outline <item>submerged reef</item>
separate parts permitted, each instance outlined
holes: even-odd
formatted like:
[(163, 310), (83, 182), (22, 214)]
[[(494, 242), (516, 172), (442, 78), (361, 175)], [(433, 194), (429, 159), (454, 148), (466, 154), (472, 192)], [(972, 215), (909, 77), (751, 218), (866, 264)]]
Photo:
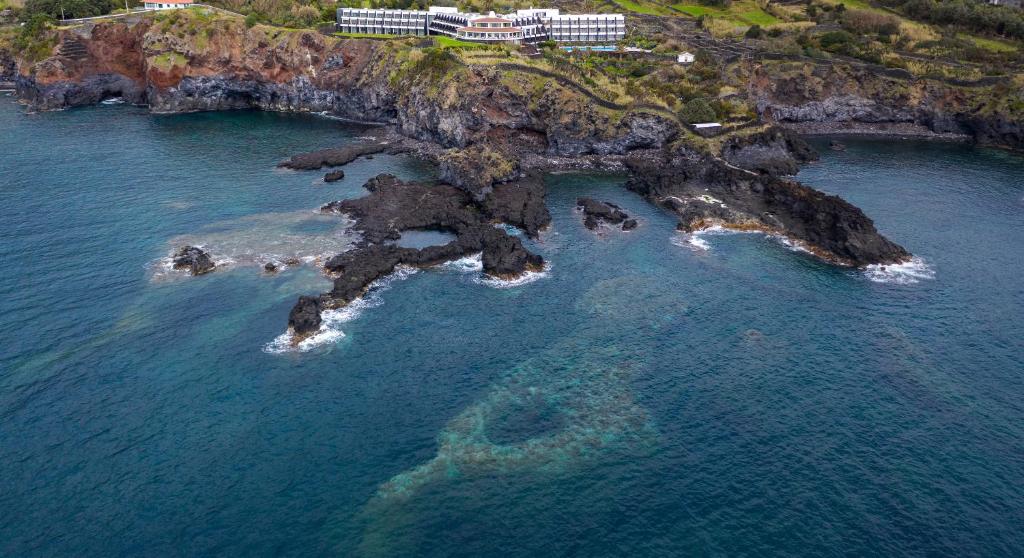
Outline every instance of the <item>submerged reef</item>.
[(557, 473), (597, 459), (611, 452), (646, 453), (656, 444), (657, 430), (646, 410), (637, 402), (632, 389), (633, 377), (654, 357), (640, 340), (657, 332), (660, 328), (671, 327), (687, 308), (675, 290), (645, 277), (629, 275), (596, 283), (576, 304), (586, 317), (574, 331), (540, 355), (517, 366), (488, 390), (484, 397), (454, 417), (438, 436), (438, 453), (431, 459), (382, 483), (370, 507), (412, 497), (427, 484), (451, 478), (521, 472)]

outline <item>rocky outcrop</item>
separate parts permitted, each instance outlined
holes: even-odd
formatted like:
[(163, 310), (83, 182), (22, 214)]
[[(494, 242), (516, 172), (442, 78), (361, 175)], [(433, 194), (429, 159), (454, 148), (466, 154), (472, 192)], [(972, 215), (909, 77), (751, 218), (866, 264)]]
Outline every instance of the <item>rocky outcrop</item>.
[(521, 229), (530, 237), (537, 237), (540, 231), (547, 227), (552, 220), (545, 202), (545, 189), (543, 180), (539, 175), (531, 174), (519, 180), (496, 185), (482, 202), (482, 207), (492, 220), (513, 225)]
[(796, 175), (801, 165), (817, 159), (818, 155), (806, 142), (793, 134), (778, 128), (771, 128), (764, 131), (744, 136), (734, 136), (724, 141), (721, 152), (722, 158), (731, 164), (744, 169), (776, 176)]
[[(319, 298), (301, 297), (290, 316), (306, 316), (324, 309), (343, 306), (363, 295), (373, 282), (393, 272), (400, 265), (425, 267), (477, 253), (482, 253), (483, 272), (492, 276), (507, 279), (544, 268), (543, 258), (526, 250), (519, 239), (494, 226), (491, 222), (505, 215), (517, 215), (537, 230), (536, 202), (523, 200), (544, 197), (533, 182), (520, 187), (529, 194), (503, 194), (499, 197), (489, 196), (486, 202), (480, 202), (464, 190), (447, 184), (404, 182), (391, 175), (382, 174), (364, 184), (370, 195), (328, 203), (320, 209), (325, 213), (344, 213), (355, 220), (354, 228), (363, 236), (354, 249), (332, 257), (323, 266), (334, 277), (333, 288)], [(436, 230), (455, 233), (456, 239), (446, 244), (418, 249), (398, 246), (389, 242), (399, 239), (405, 230)], [(302, 341), (291, 317), (288, 324), (293, 331), (293, 342)], [(518, 188), (515, 183), (500, 185), (499, 190)], [(305, 320), (309, 328), (317, 321)]]
[(324, 167), (334, 167), (346, 165), (360, 157), (367, 156), (382, 152), (387, 148), (387, 144), (376, 142), (359, 142), (336, 148), (320, 150), (308, 153), (295, 155), (288, 159), (279, 163), (278, 167), (296, 170), (318, 170)]
[(631, 218), (618, 206), (609, 202), (603, 202), (585, 197), (577, 198), (577, 205), (582, 211), (584, 215), (584, 225), (591, 230), (596, 230), (601, 223), (613, 225), (619, 225), (622, 230), (627, 231), (635, 229), (638, 224), (636, 220)]
[(186, 270), (192, 275), (197, 276), (207, 273), (215, 269), (215, 264), (208, 253), (197, 247), (191, 246), (185, 246), (173, 255), (173, 269)]
[(320, 328), (322, 321), (321, 313), (323, 306), (321, 299), (317, 297), (305, 296), (300, 296), (299, 300), (289, 313), (288, 324), (289, 331), (291, 331), (293, 343), (298, 343), (316, 333)]
[(683, 146), (675, 149), (633, 155), (626, 161), (632, 175), (626, 187), (679, 215), (679, 230), (691, 232), (714, 226), (743, 230), (752, 230), (785, 236), (817, 256), (839, 265), (858, 266), (908, 261), (912, 255), (877, 232), (872, 221), (859, 209), (838, 197), (825, 194), (790, 180), (730, 167), (714, 158)]
[(336, 182), (342, 180), (345, 175), (343, 170), (337, 170), (326, 173), (323, 178), (324, 182), (327, 183)]
[(442, 154), (438, 161), (441, 180), (466, 191), (478, 199), (482, 199), (495, 183), (508, 182), (520, 176), (518, 162), (482, 143), (465, 149), (451, 149)]

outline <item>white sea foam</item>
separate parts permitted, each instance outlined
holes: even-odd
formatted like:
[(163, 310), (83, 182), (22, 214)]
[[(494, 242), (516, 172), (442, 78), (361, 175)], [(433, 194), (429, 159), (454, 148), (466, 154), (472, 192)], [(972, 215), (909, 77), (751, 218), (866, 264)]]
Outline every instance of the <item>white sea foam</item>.
[(127, 103), (123, 98), (119, 97), (114, 97), (116, 98), (111, 98), (101, 101), (101, 105), (119, 105)]
[(265, 345), (264, 351), (271, 354), (279, 354), (289, 352), (307, 352), (316, 348), (332, 344), (346, 336), (341, 326), (358, 318), (365, 310), (383, 305), (383, 298), (380, 294), (385, 291), (396, 281), (402, 280), (416, 273), (418, 268), (399, 265), (392, 274), (372, 282), (363, 296), (352, 301), (344, 307), (337, 309), (326, 310), (321, 313), (321, 325), (317, 333), (295, 345), (292, 344), (292, 334), (287, 331)]
[(671, 241), (674, 245), (702, 252), (710, 251), (711, 246), (707, 239), (708, 236), (736, 233), (745, 231), (732, 231), (717, 225), (690, 233), (680, 233), (672, 237)]
[(208, 252), (219, 269), (245, 266), (261, 266), (273, 262), (280, 271), (289, 267), (284, 262), (296, 260), (306, 265), (316, 265), (334, 255), (349, 249), (359, 237), (358, 233), (351, 230), (351, 219), (342, 214), (326, 214), (305, 210), (290, 212), (261, 214), (213, 223), (193, 234), (177, 236), (169, 241), (168, 255), (151, 263), (152, 278), (157, 281), (183, 275), (180, 271), (173, 270), (170, 254), (187, 245), (200, 247)]
[(517, 287), (531, 283), (541, 279), (547, 277), (551, 268), (550, 262), (545, 262), (544, 266), (542, 271), (527, 271), (513, 279), (501, 279), (482, 274), (474, 278), (474, 282), (490, 287), (500, 289), (505, 289)]
[(528, 271), (514, 279), (501, 279), (489, 276), (483, 273), (482, 253), (476, 254), (446, 262), (439, 267), (443, 269), (473, 275), (472, 282), (494, 288), (504, 289), (516, 287), (530, 283), (548, 276), (550, 269), (550, 262), (546, 262), (542, 271)]
[(482, 256), (481, 252), (476, 254), (453, 260), (444, 263), (440, 266), (445, 269), (463, 273), (481, 273), (483, 269)]
[(921, 281), (934, 279), (935, 272), (922, 258), (914, 257), (910, 261), (898, 264), (875, 264), (867, 266), (863, 269), (864, 275), (873, 282), (903, 285), (917, 284)]

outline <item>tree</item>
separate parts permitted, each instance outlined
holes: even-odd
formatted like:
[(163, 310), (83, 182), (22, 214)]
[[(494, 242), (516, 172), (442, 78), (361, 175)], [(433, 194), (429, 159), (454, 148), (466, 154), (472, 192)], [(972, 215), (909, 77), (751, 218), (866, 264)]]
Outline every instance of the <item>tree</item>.
[(715, 121), (717, 117), (715, 111), (708, 101), (702, 98), (695, 98), (685, 104), (680, 113), (680, 118), (685, 122), (691, 124)]

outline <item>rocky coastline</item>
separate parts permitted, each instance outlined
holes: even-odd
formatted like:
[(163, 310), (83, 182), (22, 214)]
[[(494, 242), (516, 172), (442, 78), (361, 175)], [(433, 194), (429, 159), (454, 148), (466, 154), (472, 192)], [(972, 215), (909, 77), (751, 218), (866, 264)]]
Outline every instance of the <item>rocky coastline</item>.
[[(301, 296), (289, 316), (289, 328), (295, 344), (316, 333), (320, 326), (322, 310), (342, 307), (361, 296), (373, 282), (394, 272), (398, 266), (428, 267), (474, 254), (481, 254), (483, 273), (501, 279), (513, 279), (527, 272), (543, 270), (544, 259), (526, 249), (520, 240), (494, 225), (505, 223), (517, 226), (534, 238), (551, 221), (544, 200), (543, 180), (536, 176), (497, 185), (481, 199), (459, 188), (443, 183), (404, 182), (386, 173), (370, 179), (363, 187), (369, 192), (368, 196), (328, 203), (321, 208), (323, 213), (344, 214), (355, 220), (354, 229), (361, 234), (361, 241), (351, 250), (334, 256), (324, 264), (324, 269), (333, 279), (333, 289), (317, 297)], [(447, 244), (416, 249), (395, 245), (404, 231), (429, 230), (453, 233), (457, 238)]]
[[(381, 153), (410, 153), (437, 163), (440, 177), (435, 183), (407, 183), (385, 174), (366, 182), (367, 197), (328, 203), (321, 210), (350, 216), (363, 239), (351, 250), (329, 259), (323, 267), (335, 282), (330, 292), (300, 298), (288, 319), (295, 343), (317, 332), (323, 310), (341, 307), (362, 295), (373, 282), (403, 266), (426, 267), (480, 252), (485, 274), (506, 279), (543, 268), (545, 261), (495, 224), (513, 225), (532, 238), (550, 222), (540, 172), (565, 169), (610, 169), (629, 173), (627, 188), (679, 217), (679, 230), (690, 232), (716, 226), (782, 235), (827, 261), (852, 267), (908, 261), (912, 255), (880, 234), (864, 213), (838, 197), (823, 194), (787, 178), (817, 156), (807, 144), (783, 128), (763, 126), (712, 141), (693, 138), (676, 119), (642, 110), (605, 111), (577, 92), (548, 80), (530, 96), (505, 83), (492, 68), (459, 66), (442, 53), (427, 66), (409, 71), (384, 42), (338, 39), (300, 30), (277, 38), (261, 27), (246, 29), (228, 21), (224, 30), (210, 33), (204, 52), (189, 44), (176, 44), (173, 57), (165, 50), (171, 37), (143, 19), (132, 23), (102, 23), (59, 31), (59, 45), (75, 43), (84, 56), (68, 57), (60, 45), (52, 57), (30, 65), (0, 53), (0, 69), (13, 75), (20, 96), (35, 109), (55, 109), (94, 103), (117, 96), (159, 112), (247, 109), (329, 113), (356, 120), (384, 122), (364, 142), (292, 156), (278, 166), (296, 170), (332, 169), (334, 179), (345, 174), (336, 169), (359, 158)], [(792, 93), (805, 109), (785, 105), (778, 96), (796, 85), (787, 81), (780, 87), (755, 90), (764, 119), (790, 125), (819, 117), (807, 91)], [(609, 204), (592, 199), (583, 203), (587, 227), (603, 221), (630, 230), (637, 223)], [(413, 250), (395, 244), (405, 230), (435, 230), (456, 235), (448, 244)], [(836, 121), (886, 119), (879, 117), (842, 113)], [(913, 117), (890, 111), (890, 120), (913, 122)], [(438, 75), (436, 67), (448, 68), (449, 74)]]

